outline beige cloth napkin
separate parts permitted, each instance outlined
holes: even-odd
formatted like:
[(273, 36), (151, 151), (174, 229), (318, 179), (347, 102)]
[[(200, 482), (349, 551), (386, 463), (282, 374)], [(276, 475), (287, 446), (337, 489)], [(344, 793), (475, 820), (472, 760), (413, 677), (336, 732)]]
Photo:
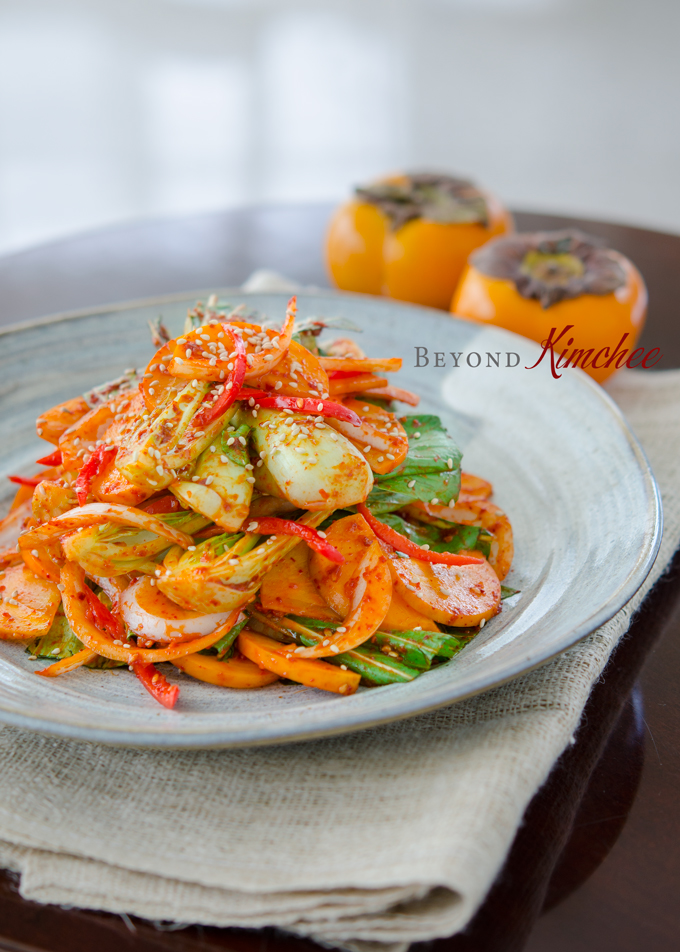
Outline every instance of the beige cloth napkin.
[(503, 862), (526, 807), (575, 731), (590, 689), (647, 591), (665, 568), (680, 538), (680, 372), (630, 372), (619, 375), (609, 388), (642, 441), (660, 485), (665, 509), (665, 530), (659, 558), (644, 587), (615, 618), (554, 661), (491, 692), (434, 713), (343, 737), (275, 748), (228, 751), (177, 752), (117, 749), (54, 739), (11, 728), (0, 730), (0, 863), (21, 872), (21, 893), (32, 900), (136, 914), (152, 919), (252, 927), (274, 925), (333, 944), (365, 949), (378, 942), (401, 950), (411, 941), (453, 934), (465, 926), (485, 896)]

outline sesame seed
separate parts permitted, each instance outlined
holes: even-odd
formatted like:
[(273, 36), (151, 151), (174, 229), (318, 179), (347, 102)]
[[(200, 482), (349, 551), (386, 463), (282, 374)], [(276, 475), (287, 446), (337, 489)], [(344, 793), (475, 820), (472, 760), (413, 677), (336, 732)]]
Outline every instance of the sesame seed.
[(332, 652), (336, 654), (340, 653), (340, 650), (338, 646), (334, 644), (330, 646), (331, 653)]
[(322, 641), (322, 646), (328, 646), (330, 643), (330, 639), (327, 638)]
[(213, 475), (209, 475), (206, 479), (205, 484), (207, 485), (205, 486), (210, 486), (213, 482), (214, 481), (214, 477)]
[(426, 543), (421, 545), (421, 549), (425, 551), (429, 551), (430, 547), (430, 545)]
[(437, 505), (439, 504), (439, 500), (437, 497), (433, 497), (430, 501), (431, 504), (433, 505)]
[(338, 627), (336, 630), (337, 632), (344, 633), (348, 630), (347, 629), (346, 627)]
[(194, 545), (190, 545), (188, 546), (187, 547), (187, 552), (195, 552), (196, 550), (196, 546)]
[(31, 555), (37, 558), (39, 557), (39, 553), (38, 550), (34, 549), (32, 550), (31, 551)]
[(347, 671), (348, 669), (346, 665), (345, 664), (341, 664), (340, 667), (341, 670)]
[(415, 439), (419, 439), (421, 438), (421, 434), (420, 432), (416, 432), (413, 434)]
[(161, 572), (161, 570), (159, 569), (155, 569), (153, 574), (158, 578), (160, 576)]
[(247, 482), (252, 485), (256, 482), (256, 481), (255, 477), (249, 476), (250, 477), (246, 477), (246, 482)]
[(384, 456), (379, 456), (377, 461), (380, 463), (382, 463), (384, 460)]
[(237, 565), (239, 561), (237, 558), (231, 558), (233, 559), (229, 559), (228, 561), (230, 565)]
[(225, 455), (221, 455), (220, 457), (220, 461), (224, 464), (228, 462), (228, 457)]
[(371, 447), (370, 445), (371, 444), (367, 445), (363, 448), (363, 452), (366, 453), (369, 451), (370, 451)]
[(324, 538), (325, 539), (327, 537), (325, 532), (321, 530), (318, 530), (317, 534), (322, 538)]
[(415, 479), (410, 481), (406, 484), (409, 489), (413, 489), (415, 486), (416, 480), (415, 482)]
[(394, 460), (395, 458), (395, 456), (393, 454), (389, 453), (386, 454), (388, 460)]
[(235, 438), (234, 437), (230, 437), (227, 441), (227, 446), (230, 446), (234, 444), (235, 440)]
[(486, 622), (486, 619), (482, 619), (479, 625), (480, 629), (483, 628)]
[(40, 436), (42, 435), (43, 429), (41, 428), (37, 428), (37, 435)]
[(238, 438), (240, 443), (244, 446), (246, 445), (247, 441), (245, 437), (241, 436)]
[(450, 471), (451, 470), (453, 469), (453, 459), (451, 458), (450, 457), (447, 461), (447, 465)]

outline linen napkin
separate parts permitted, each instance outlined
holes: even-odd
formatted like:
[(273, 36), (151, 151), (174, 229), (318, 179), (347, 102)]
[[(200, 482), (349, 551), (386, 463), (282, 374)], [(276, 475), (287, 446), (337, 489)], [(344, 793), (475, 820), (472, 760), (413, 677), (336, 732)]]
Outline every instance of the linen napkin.
[(660, 486), (664, 504), (665, 528), (659, 556), (643, 588), (613, 619), (552, 662), (486, 694), (419, 717), (349, 735), (283, 747), (194, 752), (121, 749), (52, 738), (8, 727), (0, 731), (0, 863), (21, 873), (21, 894), (31, 900), (139, 915), (148, 919), (248, 927), (275, 926), (328, 943), (356, 949), (405, 949), (409, 942), (450, 935), (464, 928), (484, 898), (501, 867), (528, 803), (575, 732), (589, 692), (644, 596), (665, 569), (680, 539), (680, 371), (652, 372), (629, 371), (618, 375), (608, 388), (643, 443)]

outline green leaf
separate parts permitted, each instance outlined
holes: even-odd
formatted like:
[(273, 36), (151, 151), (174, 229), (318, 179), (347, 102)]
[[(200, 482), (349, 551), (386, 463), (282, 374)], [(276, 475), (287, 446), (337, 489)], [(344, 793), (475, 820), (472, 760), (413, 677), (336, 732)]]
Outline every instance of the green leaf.
[(83, 649), (83, 645), (74, 633), (64, 615), (56, 615), (48, 633), (28, 645), (26, 651), (35, 657), (48, 658), (55, 661), (70, 657)]
[(520, 590), (507, 586), (501, 584), (501, 601), (512, 597), (515, 595), (520, 593)]
[[(31, 655), (37, 658), (44, 658), (55, 662), (73, 656), (85, 647), (72, 630), (65, 615), (57, 614), (48, 633), (27, 646), (26, 651)], [(110, 668), (124, 666), (124, 662), (118, 662), (98, 656), (94, 661), (90, 662), (86, 667), (95, 668)]]
[(450, 634), (419, 630), (387, 632), (376, 631), (369, 641), (374, 643), (390, 656), (413, 668), (420, 670), (428, 670), (434, 658), (451, 645), (452, 641)]
[(203, 653), (216, 653), (219, 660), (227, 660), (233, 653), (233, 647), (237, 637), (248, 622), (248, 618), (247, 617), (236, 623), (221, 639)]
[(304, 347), (311, 353), (318, 357), (321, 353), (320, 349), (317, 344), (318, 330), (316, 333), (312, 330), (306, 329), (293, 334), (292, 339)]
[[(220, 439), (220, 446), (221, 452), (237, 465), (244, 467), (248, 464), (249, 460), (247, 448), (247, 441), (251, 428), (249, 425), (244, 424), (235, 429), (232, 427), (226, 427), (222, 432)], [(246, 444), (241, 443), (241, 438), (246, 439)], [(233, 438), (234, 442), (228, 445), (228, 441)]]
[(442, 425), (439, 417), (432, 415), (414, 415), (400, 418), (409, 439), (409, 450), (406, 458), (398, 469), (384, 476), (376, 476), (373, 488), (367, 500), (367, 506), (376, 515), (396, 510), (414, 501), (428, 502), (434, 498), (446, 506), (457, 499), (460, 488), (460, 465), (462, 453)]

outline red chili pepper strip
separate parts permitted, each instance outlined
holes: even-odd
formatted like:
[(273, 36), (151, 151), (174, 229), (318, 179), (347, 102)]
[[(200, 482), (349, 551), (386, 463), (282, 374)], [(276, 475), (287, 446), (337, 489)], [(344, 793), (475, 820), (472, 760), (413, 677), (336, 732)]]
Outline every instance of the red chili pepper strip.
[(248, 366), (246, 356), (246, 347), (243, 339), (224, 323), (223, 330), (230, 338), (237, 355), (234, 360), (234, 368), (228, 381), (225, 382), (223, 390), (213, 405), (200, 410), (194, 419), (199, 426), (207, 426), (226, 412), (229, 407), (234, 403), (242, 386)]
[(75, 481), (75, 489), (79, 506), (85, 505), (92, 480), (104, 470), (115, 457), (117, 453), (117, 447), (101, 444), (95, 449), (87, 463), (82, 467)]
[(17, 475), (9, 475), (7, 478), (12, 482), (19, 485), (33, 487), (37, 487), (43, 479), (43, 476), (29, 477), (25, 477)]
[(357, 511), (365, 518), (372, 530), (378, 538), (394, 547), (397, 551), (402, 552), (418, 560), (439, 564), (460, 565), (483, 564), (485, 560), (476, 557), (443, 552), (439, 553), (424, 549), (395, 530), (376, 519), (364, 504), (357, 504)]
[(138, 508), (149, 514), (163, 514), (187, 511), (176, 497), (169, 493), (167, 494), (140, 504)]
[(92, 614), (94, 623), (101, 631), (105, 632), (115, 639), (123, 640), (125, 637), (125, 630), (122, 621), (109, 610), (102, 602), (99, 598), (88, 586), (84, 586), (85, 593), (87, 602)]
[(249, 521), (245, 531), (271, 535), (284, 535), (297, 536), (304, 540), (310, 547), (328, 559), (338, 564), (342, 564), (346, 561), (340, 551), (329, 543), (313, 528), (296, 522), (275, 517), (269, 517)]
[(247, 400), (252, 399), (262, 408), (290, 409), (296, 412), (307, 414), (316, 414), (345, 421), (357, 426), (363, 425), (361, 419), (354, 411), (343, 405), (335, 402), (313, 398), (294, 397), (273, 395), (265, 391), (259, 391), (244, 389), (238, 395), (238, 400)]
[(62, 462), (62, 455), (60, 450), (56, 450), (52, 453), (35, 461), (37, 464), (52, 467), (59, 466)]
[(163, 674), (158, 671), (152, 663), (137, 662), (130, 666), (136, 676), (147, 691), (163, 706), (170, 709), (174, 707), (178, 699), (180, 691), (178, 687), (169, 683)]

